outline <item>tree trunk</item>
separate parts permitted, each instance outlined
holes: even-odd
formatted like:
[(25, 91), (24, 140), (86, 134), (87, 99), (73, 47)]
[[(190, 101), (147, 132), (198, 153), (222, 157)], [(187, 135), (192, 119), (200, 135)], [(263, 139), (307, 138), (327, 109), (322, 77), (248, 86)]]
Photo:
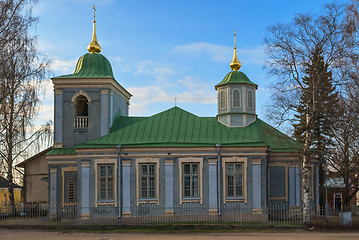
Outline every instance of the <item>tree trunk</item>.
[(14, 216), (16, 215), (16, 207), (14, 194), (13, 183), (12, 165), (12, 163), (9, 163), (8, 166), (8, 173), (7, 171), (8, 177), (7, 176), (8, 182), (8, 186), (9, 196), (11, 211), (11, 215)]
[(311, 172), (310, 169), (309, 158), (308, 154), (303, 154), (303, 181), (302, 179), (303, 185), (303, 222), (305, 225), (309, 225), (310, 223), (310, 200), (309, 196), (310, 192), (310, 176)]
[[(312, 141), (311, 142), (312, 137), (311, 126), (311, 120), (312, 118), (307, 111), (306, 115), (305, 139), (303, 151), (303, 167), (302, 165), (303, 171), (302, 187), (303, 191), (303, 221), (304, 225), (308, 226), (310, 223), (310, 201), (309, 197), (310, 191), (310, 175), (311, 173), (310, 168), (311, 170), (309, 155), (309, 151)], [(313, 107), (314, 111), (312, 112), (315, 112), (315, 107)], [(310, 108), (307, 106), (308, 111)]]

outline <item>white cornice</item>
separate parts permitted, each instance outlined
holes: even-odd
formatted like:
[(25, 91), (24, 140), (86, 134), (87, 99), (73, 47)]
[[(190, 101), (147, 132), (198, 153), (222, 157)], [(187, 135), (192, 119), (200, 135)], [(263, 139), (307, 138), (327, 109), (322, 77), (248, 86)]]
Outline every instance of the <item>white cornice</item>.
[(60, 78), (51, 78), (52, 81), (54, 85), (54, 89), (63, 88), (104, 88), (104, 86), (108, 87), (117, 92), (118, 94), (122, 96), (128, 100), (131, 98), (132, 94), (130, 93), (118, 83), (115, 79), (109, 78), (74, 78), (70, 79)]

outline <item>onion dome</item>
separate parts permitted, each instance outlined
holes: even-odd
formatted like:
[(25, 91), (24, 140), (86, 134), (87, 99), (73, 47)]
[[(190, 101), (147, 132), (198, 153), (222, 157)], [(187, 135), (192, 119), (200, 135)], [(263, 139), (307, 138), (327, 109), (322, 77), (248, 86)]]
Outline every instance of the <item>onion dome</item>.
[(101, 48), (97, 41), (96, 33), (95, 28), (95, 10), (96, 12), (95, 5), (93, 6), (94, 12), (93, 31), (92, 40), (87, 49), (90, 52), (80, 57), (76, 65), (76, 68), (73, 74), (65, 75), (57, 77), (56, 78), (114, 78), (112, 68), (112, 67), (108, 59), (101, 54)]

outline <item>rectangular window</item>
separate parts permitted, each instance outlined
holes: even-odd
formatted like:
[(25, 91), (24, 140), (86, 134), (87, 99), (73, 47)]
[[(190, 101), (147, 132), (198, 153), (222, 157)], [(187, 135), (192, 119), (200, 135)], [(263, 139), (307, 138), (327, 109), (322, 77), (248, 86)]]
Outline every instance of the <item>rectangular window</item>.
[(76, 202), (75, 195), (75, 181), (68, 181), (68, 201), (66, 202), (72, 203)]
[(114, 200), (114, 165), (110, 164), (112, 165), (98, 165), (98, 183), (99, 195), (98, 199), (101, 200)]
[(226, 93), (225, 91), (221, 91), (220, 96), (220, 105), (221, 109), (226, 109)]
[(249, 109), (253, 109), (253, 92), (250, 90), (248, 90), (247, 93), (247, 108)]
[(243, 197), (243, 163), (226, 163), (226, 175), (227, 197)]
[(148, 164), (140, 164), (140, 174), (139, 178), (140, 186), (140, 199), (155, 199), (156, 197), (156, 164), (152, 163)]
[(286, 192), (287, 186), (287, 178), (288, 180), (286, 166), (270, 166), (269, 169), (269, 195), (271, 200), (286, 200), (287, 198), (287, 190)]
[(236, 90), (233, 90), (232, 95), (232, 104), (234, 108), (238, 108), (242, 105), (240, 104), (241, 102), (240, 91), (238, 89), (234, 89)]
[(199, 164), (197, 163), (184, 163), (183, 166), (183, 197), (186, 198), (198, 198), (199, 196)]

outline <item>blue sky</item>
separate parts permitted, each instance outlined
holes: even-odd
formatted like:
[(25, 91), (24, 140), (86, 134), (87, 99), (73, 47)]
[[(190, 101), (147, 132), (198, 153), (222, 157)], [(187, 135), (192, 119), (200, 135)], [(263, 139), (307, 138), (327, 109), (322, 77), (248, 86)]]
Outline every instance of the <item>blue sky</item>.
[[(165, 110), (174, 106), (176, 96), (178, 106), (199, 116), (216, 116), (217, 110), (215, 85), (221, 81), (230, 70), (229, 66), (233, 53), (233, 30), (236, 29), (237, 54), (242, 64), (241, 70), (254, 82), (258, 84), (257, 97), (257, 115), (265, 120), (265, 106), (270, 100), (270, 91), (269, 87), (273, 80), (267, 78), (263, 65), (265, 58), (263, 39), (266, 33), (266, 27), (278, 23), (289, 23), (297, 13), (319, 12), (323, 4), (331, 1), (319, 0), (304, 0), (300, 1), (284, 0), (231, 1), (227, 0), (218, 1), (210, 0), (171, 0), (103, 0), (99, 1), (83, 0), (40, 0), (32, 13), (39, 18), (35, 31), (38, 38), (38, 49), (52, 61), (52, 76), (73, 73), (78, 58), (87, 52), (86, 48), (91, 39), (93, 14), (92, 5), (96, 3), (97, 39), (102, 48), (102, 53), (111, 63), (116, 80), (133, 94), (130, 107), (130, 115), (141, 116), (149, 116)], [(44, 82), (45, 92), (37, 123), (53, 119), (53, 90), (51, 81)]]

